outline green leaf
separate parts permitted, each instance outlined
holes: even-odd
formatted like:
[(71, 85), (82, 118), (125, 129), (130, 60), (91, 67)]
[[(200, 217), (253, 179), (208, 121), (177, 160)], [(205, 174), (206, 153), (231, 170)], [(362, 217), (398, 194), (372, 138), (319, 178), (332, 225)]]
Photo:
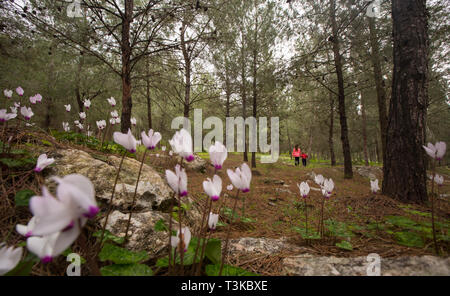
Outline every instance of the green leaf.
[(36, 194), (31, 190), (27, 189), (23, 189), (23, 190), (18, 191), (15, 196), (15, 203), (16, 207), (19, 206), (28, 206), (30, 198)]
[(205, 250), (205, 254), (208, 259), (212, 261), (211, 262), (215, 264), (219, 264), (221, 261), (221, 241), (222, 240), (213, 238), (209, 240), (206, 246)]
[(253, 219), (248, 217), (242, 217), (240, 221), (244, 223), (252, 223), (257, 221)]
[(111, 265), (105, 266), (100, 269), (101, 274), (104, 276), (150, 276), (154, 275), (152, 270), (149, 266), (142, 264), (115, 264)]
[[(222, 272), (222, 276), (258, 276), (258, 274), (250, 272), (246, 270), (241, 268), (228, 265), (224, 265), (223, 268)], [(213, 264), (211, 264), (206, 266), (205, 271), (208, 276), (218, 276), (219, 274), (220, 268), (220, 264), (211, 265)]]
[(5, 274), (5, 276), (29, 276), (31, 272), (32, 268), (36, 262), (34, 262), (31, 260), (24, 260), (20, 262), (19, 262), (17, 266), (13, 269), (12, 270)]
[(229, 225), (227, 223), (220, 221), (218, 221), (216, 226), (219, 227), (219, 226), (223, 227)]
[(353, 249), (352, 244), (349, 242), (345, 240), (340, 241), (342, 242), (336, 243), (336, 246), (342, 249), (352, 251)]
[(43, 139), (41, 140), (42, 144), (43, 144), (47, 146), (52, 146), (52, 143), (46, 140)]
[[(118, 244), (122, 244), (124, 241), (124, 237), (120, 237), (113, 235), (110, 231), (106, 230), (103, 238), (103, 243), (107, 241), (112, 241)], [(95, 237), (96, 237), (100, 238), (102, 234), (102, 230), (99, 230), (92, 235)]]
[(332, 234), (333, 235), (337, 237), (350, 238), (354, 236), (354, 234), (349, 229), (347, 224), (343, 222), (335, 221), (331, 219), (327, 219), (325, 222), (326, 227)]
[(406, 231), (402, 232), (396, 232), (394, 235), (398, 243), (405, 246), (412, 247), (417, 247), (421, 248), (424, 246), (424, 242), (421, 236), (414, 232)]
[(137, 252), (133, 252), (123, 248), (108, 243), (104, 245), (104, 246), (99, 254), (99, 258), (102, 262), (107, 261), (111, 261), (117, 264), (123, 264), (136, 263), (144, 261), (149, 259), (149, 255), (145, 251)]
[(157, 232), (164, 231), (168, 231), (169, 229), (167, 225), (165, 223), (164, 219), (162, 219), (158, 220), (155, 224), (155, 228), (154, 226), (155, 231), (159, 231)]
[(294, 226), (293, 229), (295, 231), (299, 233), (303, 239), (320, 239), (320, 234), (311, 229), (308, 229), (308, 231), (306, 234), (306, 230), (307, 229)]

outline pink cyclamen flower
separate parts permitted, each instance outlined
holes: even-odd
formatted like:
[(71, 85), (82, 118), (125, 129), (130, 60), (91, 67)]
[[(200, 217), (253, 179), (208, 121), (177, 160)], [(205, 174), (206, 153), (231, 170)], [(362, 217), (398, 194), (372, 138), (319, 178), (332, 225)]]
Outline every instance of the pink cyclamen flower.
[(34, 96), (33, 96), (29, 98), (31, 104), (36, 104), (37, 100), (38, 99)]
[(152, 150), (153, 150), (161, 139), (161, 134), (158, 132), (154, 132), (153, 129), (150, 129), (147, 135), (144, 130), (143, 132), (142, 130), (141, 136), (143, 145), (146, 146), (147, 149)]
[(376, 180), (370, 180), (371, 190), (375, 195), (379, 189), (380, 190), (378, 183), (378, 179), (374, 179)]
[(111, 111), (110, 115), (111, 113), (111, 117), (116, 118), (118, 118), (118, 113), (115, 109), (114, 111)]
[(67, 112), (70, 112), (71, 110), (71, 106), (69, 103), (68, 105), (64, 105)]
[(16, 92), (19, 96), (23, 96), (24, 92), (24, 91), (20, 86), (16, 88)]
[(65, 132), (69, 132), (70, 131), (70, 127), (68, 122), (62, 122), (63, 128)]
[(175, 174), (174, 172), (170, 170), (166, 170), (166, 179), (169, 185), (176, 194), (179, 194), (180, 197), (186, 196), (188, 194), (187, 189), (187, 175), (184, 168), (182, 168), (178, 163), (175, 167)]
[(228, 191), (232, 191), (233, 190), (233, 186), (234, 185), (230, 184), (226, 187)]
[(42, 95), (38, 93), (38, 94), (35, 95), (35, 98), (38, 103), (41, 103), (42, 101)]
[(439, 161), (440, 159), (441, 161), (446, 151), (446, 143), (444, 142), (437, 142), (434, 146), (432, 143), (428, 143), (428, 145), (423, 147), (428, 155), (433, 158)]
[(114, 132), (113, 136), (114, 142), (122, 146), (131, 153), (135, 153), (136, 152), (136, 148), (137, 142), (130, 129), (129, 129), (127, 134), (126, 134), (119, 132)]
[(301, 184), (297, 184), (297, 185), (299, 188), (300, 193), (303, 198), (306, 198), (308, 195), (310, 191), (310, 188), (308, 183), (306, 182), (302, 182)]
[(227, 170), (227, 173), (233, 185), (244, 193), (249, 191), (250, 189), (250, 185), (252, 174), (250, 169), (246, 163), (243, 163), (240, 168), (236, 168), (236, 170), (234, 171), (230, 169)]
[(207, 178), (207, 180), (203, 182), (203, 188), (206, 194), (210, 197), (212, 201), (217, 201), (219, 198), (221, 193), (222, 187), (222, 182), (221, 178), (217, 175), (214, 175), (213, 179)]
[(210, 212), (208, 220), (208, 225), (210, 230), (215, 230), (218, 222), (219, 216), (218, 214), (213, 214), (215, 213)]
[(4, 275), (10, 271), (15, 268), (21, 259), (23, 251), (24, 250), (20, 247), (21, 248), (8, 247), (2, 244), (0, 244), (0, 276)]
[(22, 106), (20, 110), (21, 110), (21, 114), (24, 116), (25, 120), (30, 120), (31, 118), (34, 114), (32, 111), (31, 107)]
[(80, 112), (79, 115), (80, 119), (84, 120), (86, 117), (86, 113), (84, 112)]
[(182, 228), (181, 229), (181, 235), (180, 233), (180, 229), (178, 229), (177, 232), (176, 236), (171, 236), (171, 246), (175, 248), (179, 247), (186, 253), (191, 239), (191, 233), (188, 227), (184, 227)]
[(15, 113), (7, 113), (7, 110), (5, 109), (1, 109), (0, 112), (0, 122), (2, 122), (2, 123), (7, 121), (16, 117), (18, 115)]
[(183, 157), (189, 162), (194, 160), (195, 158), (193, 154), (192, 142), (192, 138), (188, 131), (186, 129), (182, 129), (179, 131), (177, 131), (171, 140), (169, 140), (170, 145), (172, 146), (172, 150), (176, 153)]
[(35, 167), (34, 171), (37, 172), (41, 172), (44, 168), (53, 163), (54, 163), (55, 159), (53, 158), (47, 158), (47, 155), (45, 154), (41, 154), (38, 158), (36, 167)]
[(136, 126), (137, 122), (136, 118), (132, 117), (130, 120), (130, 123), (134, 126)]
[(215, 168), (217, 170), (221, 169), (223, 164), (227, 157), (227, 150), (225, 146), (221, 143), (217, 141), (216, 141), (214, 145), (210, 146), (209, 151), (209, 153), (211, 161)]
[(12, 97), (13, 93), (13, 92), (14, 91), (5, 89), (3, 93), (4, 93), (5, 97), (10, 98)]
[(329, 197), (330, 199), (332, 191), (334, 188), (334, 183), (332, 179), (331, 178), (329, 179), (324, 179), (324, 181), (322, 189), (322, 193), (324, 197), (328, 199)]

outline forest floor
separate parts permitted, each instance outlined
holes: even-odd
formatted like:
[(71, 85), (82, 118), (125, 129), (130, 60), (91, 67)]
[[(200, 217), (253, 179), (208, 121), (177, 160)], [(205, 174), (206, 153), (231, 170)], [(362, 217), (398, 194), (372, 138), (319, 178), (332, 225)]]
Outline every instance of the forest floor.
[[(343, 166), (330, 167), (327, 163), (308, 163), (307, 167), (300, 166), (296, 167), (289, 158), (285, 157), (276, 163), (270, 164), (263, 164), (257, 161), (257, 167), (252, 170), (251, 191), (238, 197), (231, 230), (231, 239), (247, 237), (285, 239), (287, 243), (300, 247), (306, 253), (319, 256), (356, 257), (376, 253), (385, 258), (407, 256), (435, 255), (432, 237), (430, 204), (405, 204), (383, 195), (371, 193), (369, 179), (355, 172), (353, 179), (343, 179)], [(447, 257), (450, 251), (449, 239), (450, 235), (450, 169), (444, 166), (437, 169), (444, 176), (445, 182), (439, 190), (440, 195), (436, 202), (436, 228), (440, 255)], [(225, 188), (230, 182), (225, 170), (236, 168), (242, 164), (242, 154), (230, 153), (218, 175), (222, 177), (223, 183), (222, 198), (213, 206), (223, 208), (222, 222), (210, 236), (225, 239), (227, 226), (233, 215), (232, 209), (236, 200), (234, 196), (236, 190), (229, 191)], [(15, 141), (23, 143), (16, 146), (14, 153), (23, 154), (30, 141), (43, 142), (45, 151), (51, 147), (80, 149), (90, 152), (100, 153), (93, 148), (59, 139), (40, 133), (23, 132), (15, 134)], [(190, 197), (201, 205), (205, 204), (206, 196), (203, 191), (202, 182), (214, 174), (214, 168), (208, 164), (205, 172), (188, 170), (188, 189)], [(331, 198), (324, 203), (325, 235), (321, 238), (311, 236), (317, 233), (323, 198), (312, 178), (313, 174), (321, 174), (326, 178), (332, 178), (335, 184)], [(162, 151), (154, 151), (146, 163), (153, 167), (164, 177), (164, 169), (173, 169), (173, 164), (165, 162), (155, 156)], [(10, 232), (11, 226), (8, 221), (16, 221), (15, 212), (7, 213), (3, 211), (5, 215), (0, 221), (2, 237)], [(312, 189), (307, 200), (306, 212), (304, 201), (300, 196), (297, 184), (307, 180)], [(24, 187), (37, 191), (43, 180), (33, 180)], [(308, 229), (311, 238), (304, 239), (306, 219), (308, 215)], [(201, 158), (209, 160), (208, 153), (200, 153)], [(382, 182), (381, 169), (375, 176)], [(4, 182), (10, 177), (2, 175)], [(278, 270), (275, 265), (271, 270)], [(278, 258), (277, 265), (282, 261)], [(35, 149), (31, 153), (38, 153)], [(142, 158), (138, 152), (138, 159)], [(32, 160), (29, 165), (34, 165)]]
[[(278, 238), (285, 237), (288, 242), (303, 247), (306, 253), (324, 256), (352, 257), (365, 256), (370, 253), (377, 253), (384, 258), (413, 255), (432, 255), (434, 251), (431, 236), (431, 217), (429, 205), (405, 204), (383, 195), (371, 193), (369, 179), (354, 172), (353, 179), (343, 179), (343, 166), (332, 167), (326, 164), (301, 166), (295, 167), (291, 161), (282, 161), (272, 164), (262, 164), (258, 161), (253, 173), (250, 193), (241, 194), (237, 200), (236, 219), (232, 225), (231, 238), (251, 237)], [(304, 228), (306, 219), (304, 201), (300, 196), (297, 184), (309, 180), (310, 187), (318, 188), (311, 177), (312, 173), (321, 174), (326, 178), (332, 178), (335, 184), (332, 197), (324, 203), (324, 220), (331, 219), (336, 223), (333, 232), (329, 232), (321, 239), (303, 239), (295, 229)], [(449, 248), (450, 212), (449, 194), (450, 190), (450, 170), (442, 166), (438, 172), (444, 175), (445, 183), (440, 189), (440, 198), (436, 201), (437, 232), (441, 234), (440, 253), (448, 256)], [(223, 201), (226, 215), (222, 217), (226, 222), (230, 220), (235, 197), (229, 194), (226, 187), (230, 182), (225, 169), (233, 169), (242, 164), (242, 154), (230, 154), (218, 174), (224, 181), (223, 187), (224, 197), (215, 207), (220, 207)], [(211, 165), (205, 173), (192, 171), (188, 172), (190, 196), (202, 205), (206, 197), (202, 188), (202, 182), (208, 177), (213, 177), (214, 169)], [(321, 191), (311, 190), (307, 202), (308, 228), (310, 232), (317, 232), (322, 200)], [(219, 226), (212, 236), (224, 239), (226, 235), (225, 227)], [(340, 248), (335, 244), (342, 240), (351, 241), (352, 250)], [(381, 185), (382, 173), (376, 175)], [(200, 154), (203, 158), (208, 159), (208, 154)]]

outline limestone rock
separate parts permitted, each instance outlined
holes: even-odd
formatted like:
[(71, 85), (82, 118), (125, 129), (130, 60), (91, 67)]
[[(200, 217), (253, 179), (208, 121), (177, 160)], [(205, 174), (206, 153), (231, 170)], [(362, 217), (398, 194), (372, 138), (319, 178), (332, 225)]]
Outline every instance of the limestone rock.
[(383, 174), (381, 168), (374, 166), (355, 166), (354, 169), (358, 174), (364, 177), (371, 179), (376, 179)]
[[(342, 258), (334, 257), (319, 257), (308, 254), (286, 257), (283, 261), (283, 265), (284, 275), (326, 276), (338, 275), (347, 276), (366, 276), (368, 268), (373, 271), (376, 269), (370, 269), (370, 265), (374, 261), (366, 259), (367, 257)], [(435, 275), (446, 276), (450, 275), (450, 258), (443, 258), (431, 256), (425, 256), (421, 257), (410, 257), (388, 258), (381, 258), (380, 265), (380, 275), (385, 276), (412, 276)]]
[[(168, 214), (155, 211), (146, 211), (148, 212), (133, 213), (130, 223), (129, 234), (129, 240), (126, 246), (132, 250), (144, 250), (149, 252), (150, 256), (154, 257), (164, 252), (168, 244), (168, 232), (164, 231), (159, 232), (154, 230), (155, 225), (160, 219), (164, 220), (166, 225), (168, 225), (169, 218)], [(120, 237), (124, 237), (129, 216), (129, 213), (125, 214), (118, 211), (113, 211), (108, 218), (106, 229), (115, 235)], [(104, 224), (104, 218), (100, 223)]]
[[(87, 177), (93, 182), (96, 192), (96, 196), (97, 200), (109, 201), (112, 191), (116, 175), (121, 159), (113, 155), (107, 156), (100, 155), (95, 157), (84, 151), (73, 149), (58, 150), (55, 156), (57, 165), (53, 167), (53, 175), (63, 176), (75, 173), (83, 175)], [(135, 210), (139, 211), (149, 209), (166, 211), (172, 201), (172, 192), (166, 183), (156, 171), (148, 165), (144, 164), (139, 183), (137, 194)], [(122, 210), (126, 210), (131, 206), (140, 165), (140, 162), (134, 159), (126, 157), (123, 163), (122, 168), (116, 188), (113, 205)]]

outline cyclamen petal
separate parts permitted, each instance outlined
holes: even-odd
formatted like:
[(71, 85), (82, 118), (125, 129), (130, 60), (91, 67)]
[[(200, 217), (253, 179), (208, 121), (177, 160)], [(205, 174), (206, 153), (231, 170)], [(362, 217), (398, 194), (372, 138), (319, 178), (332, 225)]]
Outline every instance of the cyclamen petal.
[[(176, 236), (172, 236), (171, 239), (171, 246), (175, 248), (176, 247), (180, 247), (180, 243), (182, 248), (184, 252), (188, 252), (187, 251), (191, 238), (191, 233), (188, 227), (183, 227), (181, 230), (181, 236), (180, 233), (180, 229), (177, 230), (177, 232)], [(181, 240), (181, 244), (180, 242)]]
[(300, 193), (303, 198), (306, 198), (308, 196), (310, 189), (309, 184), (306, 182), (302, 182), (301, 184), (297, 184), (299, 188)]
[(216, 141), (214, 145), (210, 146), (209, 151), (210, 158), (213, 165), (214, 165), (215, 169), (221, 169), (223, 164), (227, 157), (227, 150), (225, 146), (221, 143), (217, 141)]
[(213, 179), (212, 181), (209, 177), (206, 181), (203, 182), (203, 187), (205, 192), (213, 201), (217, 201), (220, 197), (221, 192), (222, 188), (222, 182), (221, 178), (217, 175), (214, 175)]
[(208, 223), (209, 229), (214, 230), (215, 230), (218, 222), (219, 216), (218, 214), (213, 214), (215, 213), (210, 212), (208, 220)]
[(372, 192), (375, 193), (380, 189), (378, 183), (378, 179), (374, 179), (376, 180), (372, 180), (370, 181), (371, 189)]
[(118, 132), (114, 132), (113, 136), (114, 142), (120, 145), (121, 145), (131, 153), (135, 153), (136, 151), (136, 145), (137, 145), (135, 137), (132, 134), (130, 129), (129, 129), (127, 134), (122, 133)]
[(38, 158), (36, 167), (35, 167), (34, 171), (39, 172), (40, 172), (46, 167), (54, 162), (56, 160), (53, 158), (47, 158), (47, 155), (45, 154), (41, 154)]
[(183, 157), (189, 162), (194, 160), (195, 158), (192, 151), (192, 138), (188, 131), (184, 129), (179, 130), (181, 131), (177, 131), (173, 137), (169, 142), (172, 147), (173, 151)]
[(240, 168), (236, 168), (235, 172), (229, 169), (228, 168), (227, 173), (233, 185), (243, 192), (248, 192), (250, 189), (250, 184), (252, 176), (251, 170), (250, 169), (246, 163), (243, 163)]
[(0, 276), (1, 276), (7, 273), (16, 267), (20, 260), (22, 256), (23, 250), (20, 246), (20, 248), (9, 247), (0, 245)]
[(153, 132), (153, 130), (151, 128), (148, 133), (148, 135), (147, 135), (144, 130), (141, 134), (142, 140), (142, 142), (146, 148), (151, 150), (155, 148), (158, 143), (161, 139), (161, 134), (158, 132)]

